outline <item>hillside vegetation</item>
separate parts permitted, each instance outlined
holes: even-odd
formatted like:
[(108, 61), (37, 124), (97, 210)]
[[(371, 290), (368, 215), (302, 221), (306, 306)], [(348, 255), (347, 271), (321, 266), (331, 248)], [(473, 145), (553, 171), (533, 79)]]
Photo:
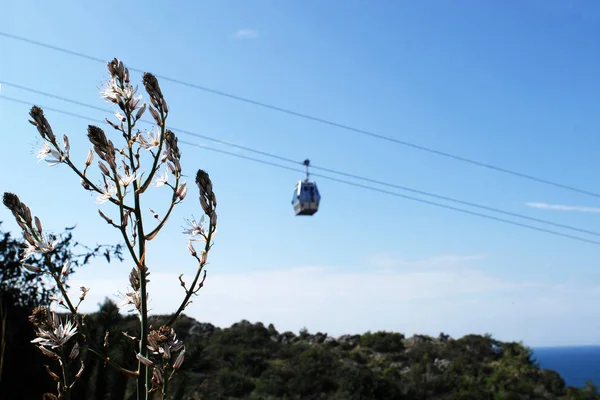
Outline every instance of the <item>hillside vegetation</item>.
[[(406, 339), (401, 333), (378, 332), (334, 338), (322, 333), (311, 334), (304, 330), (298, 334), (277, 331), (273, 325), (243, 321), (223, 329), (183, 316), (175, 326), (179, 338), (186, 343), (186, 358), (181, 371), (170, 383), (170, 399), (450, 399), (599, 399), (592, 384), (583, 389), (568, 388), (557, 372), (539, 369), (528, 348), (518, 343), (503, 343), (488, 336), (468, 335), (459, 339), (453, 339), (443, 334), (436, 338), (418, 335)], [(88, 353), (88, 365), (73, 394), (76, 399), (129, 399), (134, 397), (135, 382), (116, 372)], [(138, 325), (135, 317), (123, 317), (114, 303), (107, 301), (98, 312), (85, 318), (94, 337), (103, 338), (107, 329), (111, 332), (108, 337), (110, 359), (131, 368), (124, 355), (136, 351), (133, 343), (120, 332), (133, 333)], [(38, 370), (38, 379), (52, 384), (45, 372)], [(153, 317), (153, 322), (158, 325), (169, 316)], [(40, 398), (44, 389), (40, 386), (36, 397), (21, 398)]]
[[(290, 399), (413, 399), (500, 400), (523, 399), (600, 399), (593, 384), (581, 389), (566, 387), (562, 378), (554, 371), (540, 369), (528, 348), (518, 343), (503, 343), (488, 336), (470, 335), (455, 339), (443, 334), (435, 338), (419, 335), (407, 338), (401, 333), (379, 332), (331, 337), (324, 333), (294, 332), (278, 332), (274, 326), (242, 321), (224, 329), (183, 316), (174, 325), (178, 338), (185, 343), (186, 353), (182, 368), (169, 383), (169, 399)], [(31, 341), (35, 338), (33, 327), (28, 318), (36, 304), (47, 304), (56, 293), (44, 286), (44, 282), (20, 267), (18, 253), (20, 242), (4, 232), (0, 237), (0, 297), (2, 329), (0, 367), (0, 399), (20, 400), (41, 399), (44, 393), (53, 391), (56, 384), (43, 366), (57, 362), (44, 356)], [(139, 336), (139, 321), (135, 315), (123, 316), (115, 303), (107, 300), (98, 311), (85, 317), (88, 340), (107, 357), (124, 368), (136, 370), (136, 345), (128, 336)], [(82, 350), (85, 369), (74, 387), (72, 399), (102, 400), (135, 399), (135, 379), (119, 373), (97, 356)], [(80, 259), (71, 255), (71, 236), (68, 232), (55, 256), (84, 266), (91, 256), (103, 255), (109, 260), (120, 257), (120, 248), (105, 250), (101, 245)], [(170, 316), (152, 316), (149, 322), (154, 326), (161, 326)]]

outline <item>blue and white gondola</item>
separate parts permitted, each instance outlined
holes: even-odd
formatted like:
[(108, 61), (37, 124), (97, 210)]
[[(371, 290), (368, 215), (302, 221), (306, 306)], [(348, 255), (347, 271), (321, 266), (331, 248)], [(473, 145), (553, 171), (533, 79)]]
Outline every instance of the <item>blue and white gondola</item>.
[(308, 159), (303, 162), (307, 169), (306, 178), (297, 182), (294, 189), (292, 203), (294, 211), (296, 216), (307, 215), (313, 215), (318, 211), (321, 198), (316, 182), (309, 181), (308, 167), (310, 162)]

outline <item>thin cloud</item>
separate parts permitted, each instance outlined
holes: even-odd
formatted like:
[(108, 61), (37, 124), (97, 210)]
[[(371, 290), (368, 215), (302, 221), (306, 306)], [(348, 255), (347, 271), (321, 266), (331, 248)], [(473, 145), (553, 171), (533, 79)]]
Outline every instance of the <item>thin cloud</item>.
[(600, 208), (593, 207), (577, 206), (566, 205), (556, 204), (551, 204), (534, 202), (526, 203), (526, 206), (534, 208), (550, 210), (568, 211), (572, 211), (588, 213), (600, 213)]
[[(585, 312), (596, 318), (600, 313), (591, 304), (599, 295), (570, 286), (559, 292), (551, 284), (502, 278), (476, 268), (460, 268), (383, 272), (342, 271), (325, 267), (305, 267), (262, 271), (229, 273), (213, 270), (205, 286), (184, 313), (203, 322), (210, 322), (217, 326), (228, 326), (243, 319), (254, 322), (273, 323), (280, 332), (287, 330), (298, 332), (304, 325), (312, 332), (321, 331), (333, 336), (370, 330), (394, 330), (408, 334), (421, 333), (436, 335), (443, 331), (456, 338), (468, 333), (493, 332), (496, 338), (542, 343), (565, 340), (568, 327), (554, 329), (552, 339), (547, 338), (549, 327), (556, 324), (557, 305), (564, 304), (558, 310), (559, 318), (570, 317), (574, 312), (578, 319)], [(152, 299), (150, 306), (153, 314), (169, 313), (176, 309), (184, 295), (177, 274), (157, 272), (149, 287)], [(126, 289), (124, 279), (72, 279), (69, 293), (78, 297), (78, 287), (84, 285), (91, 288), (81, 312), (94, 312), (106, 296), (118, 302), (114, 296), (119, 288)], [(590, 322), (589, 331), (577, 341), (583, 343), (597, 337), (599, 328)], [(186, 282), (192, 278), (184, 276)]]
[[(437, 302), (441, 304), (450, 299), (462, 299), (478, 296), (506, 295), (536, 286), (536, 282), (523, 282), (507, 281), (482, 271), (466, 268), (385, 273), (339, 271), (331, 268), (316, 266), (298, 267), (245, 273), (213, 273), (186, 313), (202, 320), (208, 319), (221, 326), (231, 324), (244, 318), (278, 322), (281, 328), (297, 330), (304, 324), (342, 334), (346, 329), (354, 331), (368, 328), (350, 323), (346, 328), (342, 322), (348, 316), (338, 312), (351, 306), (360, 308), (373, 309), (387, 305), (414, 305), (420, 302)], [(157, 314), (172, 312), (184, 296), (177, 274), (156, 272), (154, 280), (161, 284), (150, 284), (152, 312)], [(71, 279), (70, 296), (78, 296), (80, 285), (92, 288), (82, 307), (82, 312), (93, 312), (106, 296), (119, 304), (123, 304), (116, 295), (119, 289), (125, 289), (126, 282), (121, 279), (105, 279), (88, 280)], [(337, 315), (340, 325), (330, 324), (329, 319)], [(313, 315), (317, 309), (323, 311), (322, 315)], [(188, 276), (183, 276), (184, 282), (192, 279)]]
[(251, 29), (240, 29), (235, 32), (233, 36), (237, 39), (255, 39), (259, 37), (260, 35), (258, 31)]
[(465, 255), (447, 254), (421, 259), (410, 260), (392, 257), (387, 255), (380, 254), (375, 256), (370, 260), (372, 264), (378, 267), (387, 268), (409, 267), (410, 268), (445, 268), (463, 265), (470, 262), (479, 261), (483, 260), (487, 258), (487, 254), (477, 254)]

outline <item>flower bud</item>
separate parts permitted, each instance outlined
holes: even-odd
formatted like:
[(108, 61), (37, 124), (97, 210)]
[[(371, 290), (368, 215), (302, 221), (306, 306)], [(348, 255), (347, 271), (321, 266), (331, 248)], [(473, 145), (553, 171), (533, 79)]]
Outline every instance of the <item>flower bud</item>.
[(28, 264), (23, 263), (22, 266), (29, 271), (34, 273), (38, 273), (42, 272), (42, 269), (38, 267)]
[(190, 252), (192, 256), (196, 256), (197, 254), (197, 253), (191, 241), (188, 241), (187, 246), (187, 247)]
[(183, 201), (187, 193), (187, 184), (186, 182), (182, 182), (184, 183), (180, 186), (179, 187), (176, 192), (176, 196), (180, 198)]
[(94, 153), (92, 149), (90, 149), (88, 153), (87, 159), (86, 160), (85, 165), (89, 167), (90, 166), (92, 161), (93, 161)]

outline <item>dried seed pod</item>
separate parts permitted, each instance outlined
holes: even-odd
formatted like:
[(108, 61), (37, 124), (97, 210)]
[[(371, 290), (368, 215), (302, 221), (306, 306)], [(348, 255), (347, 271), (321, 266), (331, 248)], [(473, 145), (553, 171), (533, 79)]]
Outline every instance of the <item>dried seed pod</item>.
[(51, 127), (49, 123), (44, 115), (43, 109), (37, 106), (33, 106), (30, 110), (30, 116), (34, 119), (29, 121), (30, 123), (37, 127), (39, 134), (40, 132), (41, 137), (55, 144), (56, 139)]
[(99, 127), (92, 125), (88, 125), (88, 138), (93, 145), (94, 145), (94, 149), (99, 156), (103, 159), (105, 159), (105, 155), (108, 150), (108, 141), (106, 136), (103, 130)]
[(147, 72), (143, 74), (143, 82), (144, 86), (155, 106), (162, 104), (162, 100), (163, 96), (157, 78), (151, 73)]
[(196, 176), (196, 183), (198, 186), (200, 193), (200, 200), (201, 206), (203, 210), (206, 214), (210, 216), (213, 210), (216, 206), (216, 199), (212, 187), (212, 183), (209, 176), (206, 172), (201, 169), (199, 169)]

